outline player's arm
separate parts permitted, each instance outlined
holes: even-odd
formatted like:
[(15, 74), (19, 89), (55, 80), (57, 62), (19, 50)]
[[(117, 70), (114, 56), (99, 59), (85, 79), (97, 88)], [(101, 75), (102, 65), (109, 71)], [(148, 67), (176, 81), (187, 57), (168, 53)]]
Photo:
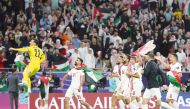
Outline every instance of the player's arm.
[(66, 73), (62, 79), (61, 83), (61, 87), (65, 86), (64, 85), (64, 81), (66, 81), (69, 76), (69, 72), (67, 73)]
[(25, 47), (27, 48), (9, 48), (9, 51), (13, 51), (24, 52), (28, 52), (29, 51), (29, 47)]
[(164, 62), (161, 58), (162, 57), (159, 57), (155, 56), (155, 59), (159, 61), (165, 68), (166, 69), (170, 69), (170, 65)]
[(69, 76), (68, 72), (67, 75), (66, 73), (62, 79), (62, 82), (66, 81)]
[(44, 62), (46, 59), (46, 57), (43, 53), (42, 56), (40, 58), (40, 63)]
[(113, 73), (109, 75), (110, 78), (117, 77), (119, 77), (119, 74), (117, 73)]
[(133, 74), (130, 73), (130, 75), (131, 77), (140, 78), (140, 74), (137, 72)]

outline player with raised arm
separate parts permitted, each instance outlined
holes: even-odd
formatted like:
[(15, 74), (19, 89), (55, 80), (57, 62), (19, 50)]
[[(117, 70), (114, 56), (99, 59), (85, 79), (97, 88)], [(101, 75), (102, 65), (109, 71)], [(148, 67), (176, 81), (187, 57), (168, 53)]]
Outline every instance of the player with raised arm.
[(161, 62), (162, 65), (164, 65), (165, 69), (169, 69), (169, 72), (167, 72), (167, 76), (170, 82), (166, 98), (167, 103), (175, 109), (179, 109), (179, 104), (178, 106), (177, 99), (180, 91), (181, 83), (181, 79), (182, 75), (181, 70), (181, 65), (178, 61), (177, 63), (177, 55), (175, 54), (169, 54), (169, 64), (168, 64), (162, 61), (160, 57), (156, 57), (157, 60)]
[(71, 83), (69, 87), (66, 92), (65, 97), (64, 103), (65, 109), (70, 109), (70, 107), (69, 103), (70, 99), (74, 96), (78, 99), (80, 103), (86, 107), (88, 109), (92, 109), (92, 108), (86, 101), (85, 103), (85, 98), (83, 97), (82, 88), (83, 85), (85, 81), (85, 75), (83, 70), (80, 70), (81, 65), (83, 64), (83, 60), (81, 58), (77, 58), (77, 60), (75, 62), (75, 67), (72, 69), (66, 74), (64, 76), (61, 82), (61, 86), (63, 87), (64, 85), (64, 81), (69, 77), (67, 76), (71, 76)]
[(41, 63), (45, 61), (46, 58), (42, 50), (42, 48), (41, 50), (38, 46), (38, 40), (36, 39), (32, 39), (31, 38), (29, 47), (21, 48), (10, 48), (9, 50), (11, 51), (26, 52), (28, 53), (30, 58), (30, 62), (25, 68), (23, 72), (23, 83), (26, 84), (27, 84), (29, 94), (31, 91), (31, 82), (30, 78), (37, 72), (40, 70)]

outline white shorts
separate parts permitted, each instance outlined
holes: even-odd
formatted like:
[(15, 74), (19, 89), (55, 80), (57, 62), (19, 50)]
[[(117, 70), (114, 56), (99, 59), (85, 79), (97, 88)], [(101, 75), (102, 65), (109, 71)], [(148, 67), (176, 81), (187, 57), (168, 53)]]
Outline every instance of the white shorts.
[(125, 87), (120, 83), (117, 87), (115, 91), (115, 95), (125, 96), (123, 97), (125, 98), (129, 98), (130, 96), (130, 88), (126, 86)]
[(79, 93), (78, 89), (72, 88), (70, 86), (66, 92), (65, 97), (69, 97), (71, 100), (74, 95), (78, 100), (85, 100), (84, 96), (83, 98), (82, 88), (80, 92)]
[(168, 90), (168, 92), (166, 96), (166, 99), (170, 99), (178, 101), (177, 100), (180, 90), (181, 89), (177, 87), (171, 84), (170, 83)]
[(144, 93), (143, 98), (149, 99), (154, 98), (156, 100), (161, 100), (161, 95), (160, 88), (155, 88), (147, 89), (147, 87)]
[(131, 91), (131, 96), (135, 96), (140, 97), (141, 96), (141, 92), (143, 85), (142, 81), (138, 80), (140, 81), (135, 81), (137, 80), (133, 81), (132, 80), (132, 84), (131, 88), (132, 86)]

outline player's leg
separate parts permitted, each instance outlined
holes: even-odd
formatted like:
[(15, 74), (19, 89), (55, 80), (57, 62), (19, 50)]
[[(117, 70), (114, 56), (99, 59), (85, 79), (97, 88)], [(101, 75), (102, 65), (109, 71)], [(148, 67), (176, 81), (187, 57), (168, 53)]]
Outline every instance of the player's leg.
[(28, 65), (24, 70), (23, 73), (23, 81), (21, 81), (25, 84), (26, 83), (28, 88), (28, 92), (31, 92), (31, 81), (29, 77), (31, 70), (30, 71), (31, 67), (30, 69)]
[[(138, 102), (137, 104), (137, 99), (138, 97), (136, 89), (134, 88), (131, 93), (131, 101), (130, 106), (131, 104), (130, 108), (133, 108), (134, 106), (138, 109), (139, 107)], [(138, 100), (139, 100), (139, 99), (138, 98)]]
[(64, 102), (64, 109), (70, 109), (70, 104), (69, 101), (70, 103), (70, 98), (72, 98), (74, 94), (74, 90), (73, 89), (69, 87), (66, 92)]
[(70, 109), (70, 103), (69, 105), (70, 98), (69, 97), (65, 97), (64, 102), (65, 109)]
[(126, 100), (127, 105), (129, 105), (129, 108), (132, 109), (138, 109), (139, 108), (136, 100), (136, 96), (131, 96), (130, 98), (130, 93), (126, 95), (125, 94)]
[(165, 102), (161, 102), (161, 107), (163, 107), (167, 109), (175, 109), (169, 105), (169, 104)]
[[(116, 105), (116, 102), (119, 100), (121, 102), (120, 100), (122, 100), (122, 96), (121, 96), (122, 94), (121, 94), (121, 83), (119, 84), (118, 85), (117, 88), (115, 89), (115, 92), (113, 94), (111, 99), (111, 109), (114, 109)], [(123, 101), (122, 102), (123, 102)]]
[(152, 88), (151, 91), (151, 96), (155, 99), (156, 103), (156, 107), (158, 107), (158, 109), (160, 109), (161, 105), (161, 93), (160, 88)]
[(142, 107), (140, 108), (144, 109), (148, 109), (148, 103), (151, 97), (150, 89), (146, 89), (144, 93), (143, 98)]
[(111, 101), (112, 105), (111, 103), (111, 109), (114, 109), (116, 105), (117, 100), (117, 96), (115, 92), (112, 96)]
[(86, 107), (88, 109), (92, 109), (91, 105), (86, 102), (84, 101), (86, 100), (79, 100), (79, 101), (81, 104), (82, 105)]
[(140, 82), (136, 82), (138, 83), (134, 85), (135, 90), (135, 94), (138, 107), (141, 107), (142, 105), (142, 96), (141, 98), (142, 94), (141, 91), (142, 91), (143, 85), (142, 81), (138, 81)]
[(166, 98), (167, 103), (173, 108), (176, 109), (180, 108), (179, 107), (179, 106), (177, 102), (177, 100), (179, 93), (180, 89), (170, 84), (169, 87), (168, 92)]
[(142, 107), (142, 97), (141, 96), (137, 96), (136, 99), (138, 107)]
[(120, 108), (118, 109), (125, 109), (125, 105), (123, 101), (124, 100), (120, 100), (118, 101), (119, 105)]
[(88, 109), (92, 109), (91, 105), (85, 101), (85, 98), (83, 97), (82, 88), (79, 93), (78, 89), (77, 91), (76, 89), (74, 94), (77, 99), (78, 99), (81, 104), (82, 105), (86, 107)]

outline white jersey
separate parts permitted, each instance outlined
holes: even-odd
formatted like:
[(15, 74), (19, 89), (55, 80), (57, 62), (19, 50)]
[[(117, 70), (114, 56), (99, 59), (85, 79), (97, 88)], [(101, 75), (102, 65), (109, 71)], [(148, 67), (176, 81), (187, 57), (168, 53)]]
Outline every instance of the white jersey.
[(119, 76), (120, 82), (115, 91), (116, 93), (116, 95), (121, 95), (125, 97), (126, 98), (130, 97), (130, 81), (128, 80), (130, 80), (128, 76), (126, 75), (126, 71), (128, 71), (128, 66), (124, 66), (124, 65), (120, 67), (119, 66), (119, 70), (120, 78)]
[(71, 88), (78, 89), (80, 85), (81, 81), (81, 76), (85, 75), (83, 74), (85, 73), (81, 70), (78, 70), (73, 68), (72, 70), (68, 72), (68, 76), (69, 74), (72, 78), (70, 86)]
[(143, 85), (142, 80), (142, 76), (141, 72), (142, 68), (139, 68), (141, 67), (137, 64), (139, 63), (137, 63), (131, 66), (131, 70), (132, 74), (138, 73), (140, 76), (140, 78), (138, 78), (132, 77), (131, 80), (131, 95), (134, 96), (141, 96), (141, 92)]
[(141, 67), (137, 64), (139, 63), (135, 63), (135, 64), (131, 66), (131, 70), (132, 74), (134, 74), (138, 73), (140, 76), (140, 78), (138, 78), (132, 77), (133, 81), (141, 81), (142, 80), (142, 76), (141, 72), (142, 68), (139, 68)]
[(175, 71), (179, 73), (181, 73), (181, 67), (182, 65), (181, 64), (177, 62), (178, 63), (173, 64), (170, 64), (170, 71)]
[[(119, 70), (121, 66), (120, 65), (116, 65), (115, 67), (114, 65), (113, 73), (117, 73), (119, 76)], [(117, 86), (120, 82), (120, 81), (119, 77), (115, 77), (116, 83)]]
[(119, 70), (120, 70), (120, 76), (121, 86), (124, 87), (129, 87), (129, 78), (126, 74), (126, 71), (128, 71), (128, 66), (123, 65)]
[[(180, 91), (180, 88), (177, 87), (170, 83), (169, 86), (168, 91), (166, 97), (166, 99), (172, 99), (176, 101), (177, 101), (178, 96)], [(168, 72), (168, 74), (173, 71), (180, 73), (181, 73), (181, 64), (177, 62), (178, 63), (172, 64), (170, 64), (170, 72)]]

